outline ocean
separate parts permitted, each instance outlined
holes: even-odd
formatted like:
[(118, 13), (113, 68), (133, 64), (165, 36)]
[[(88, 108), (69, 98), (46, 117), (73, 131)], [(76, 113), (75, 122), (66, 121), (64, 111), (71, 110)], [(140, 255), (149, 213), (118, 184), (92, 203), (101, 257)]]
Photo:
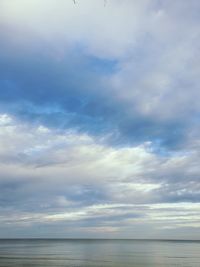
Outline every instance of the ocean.
[(150, 267), (165, 267), (169, 266), (192, 267), (200, 267), (200, 241), (194, 241), (146, 240), (124, 240), (68, 239), (19, 239), (14, 240), (2, 239), (0, 242), (0, 267), (47, 267), (58, 267), (62, 266), (71, 267)]

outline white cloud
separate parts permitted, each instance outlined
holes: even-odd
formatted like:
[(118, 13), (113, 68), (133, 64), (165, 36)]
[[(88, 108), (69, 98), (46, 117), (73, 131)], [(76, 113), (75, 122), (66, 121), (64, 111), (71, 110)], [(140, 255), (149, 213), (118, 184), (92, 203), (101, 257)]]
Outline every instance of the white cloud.
[[(12, 46), (9, 56), (23, 54), (39, 44), (48, 55), (61, 62), (69, 49), (81, 49), (85, 55), (92, 55), (102, 59), (117, 59), (117, 71), (104, 78), (106, 90), (105, 95), (112, 98), (131, 122), (143, 118), (157, 124), (153, 126), (158, 133), (169, 123), (171, 132), (176, 132), (182, 126), (187, 139), (180, 152), (173, 151), (168, 155), (156, 154), (149, 139), (139, 145), (133, 145), (129, 147), (116, 147), (106, 144), (106, 137), (98, 138), (69, 129), (62, 132), (39, 125), (34, 126), (17, 120), (6, 114), (0, 114), (0, 182), (3, 188), (1, 199), (14, 212), (10, 217), (10, 210), (3, 210), (0, 219), (3, 224), (63, 222), (99, 219), (107, 217), (106, 225), (90, 225), (90, 229), (102, 231), (118, 231), (119, 227), (131, 228), (141, 223), (144, 231), (150, 225), (163, 229), (197, 227), (199, 218), (199, 204), (192, 203), (199, 201), (199, 180), (200, 170), (199, 165), (200, 145), (198, 120), (199, 108), (199, 36), (198, 1), (173, 1), (168, 2), (144, 0), (110, 0), (105, 8), (101, 0), (81, 0), (74, 6), (73, 1), (51, 0), (17, 0), (13, 1), (4, 0), (0, 1), (0, 32), (6, 39), (6, 46)], [(36, 206), (41, 208), (40, 212), (29, 210)], [(89, 193), (83, 189), (88, 186), (93, 187)], [(119, 225), (111, 220), (116, 216), (119, 220)], [(27, 207), (24, 201), (25, 195), (27, 199)], [(87, 194), (91, 194), (88, 201)], [(120, 121), (123, 125), (123, 116)]]
[[(18, 123), (7, 116), (7, 120), (9, 118), (9, 125), (2, 125), (0, 133), (1, 137), (1, 144), (0, 155), (2, 159), (1, 166), (1, 171), (7, 172), (7, 176), (32, 177), (39, 178), (46, 177), (53, 182), (56, 176), (57, 180), (65, 180), (70, 183), (83, 182), (100, 183), (115, 179), (116, 181), (125, 179), (131, 175), (136, 176), (143, 172), (143, 165), (153, 160), (155, 156), (147, 151), (144, 146), (138, 146), (131, 148), (125, 148), (117, 149), (98, 143), (98, 140), (85, 134), (79, 134), (69, 130), (61, 134), (57, 133), (53, 130), (49, 130), (43, 126), (33, 127), (29, 125)], [(9, 163), (9, 168), (6, 167)]]
[[(199, 174), (198, 161), (199, 151), (194, 149), (180, 153), (176, 153), (163, 157), (162, 155), (156, 154), (151, 150), (151, 143), (145, 143), (137, 146), (117, 148), (107, 145), (97, 138), (70, 130), (60, 133), (55, 130), (47, 128), (43, 126), (31, 126), (28, 124), (19, 122), (5, 114), (1, 116), (2, 120), (7, 122), (1, 125), (0, 131), (1, 141), (0, 149), (1, 165), (2, 180), (8, 179), (12, 177), (18, 178), (24, 180), (31, 179), (31, 181), (40, 179), (53, 185), (56, 178), (56, 183), (79, 184), (85, 184), (90, 183), (95, 185), (108, 183), (108, 187), (114, 186), (113, 190), (117, 189), (124, 194), (130, 192), (141, 192), (146, 193), (160, 189), (162, 185), (170, 183), (174, 184), (178, 183), (180, 178), (186, 183), (190, 183), (191, 190), (194, 190), (192, 183), (197, 182), (197, 178)], [(185, 193), (183, 188), (179, 188), (179, 192)]]
[[(45, 1), (34, 0), (28, 1), (20, 0), (14, 1), (1, 1), (1, 21), (5, 22), (9, 22), (9, 26), (16, 28), (21, 29), (26, 33), (30, 33), (37, 38), (52, 43), (52, 48), (58, 46), (62, 49), (67, 45), (73, 42), (81, 44), (86, 47), (87, 52), (98, 57), (117, 57), (125, 56), (127, 51), (131, 49), (137, 41), (137, 39), (151, 20), (156, 14), (149, 12), (151, 9), (151, 3), (149, 0), (123, 1), (110, 1), (105, 8), (102, 0), (89, 0), (79, 1), (75, 6), (72, 1), (66, 1), (44, 0)], [(18, 35), (18, 37), (23, 39), (25, 37)]]

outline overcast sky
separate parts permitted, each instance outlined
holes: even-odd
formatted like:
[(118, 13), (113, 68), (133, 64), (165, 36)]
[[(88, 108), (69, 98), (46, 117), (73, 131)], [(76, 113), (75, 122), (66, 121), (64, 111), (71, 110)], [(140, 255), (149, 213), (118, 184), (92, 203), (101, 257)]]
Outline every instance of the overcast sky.
[(72, 0), (0, 0), (0, 237), (67, 237), (150, 238), (200, 239), (200, 50), (200, 0), (108, 0), (105, 6), (103, 0), (77, 0), (75, 5)]

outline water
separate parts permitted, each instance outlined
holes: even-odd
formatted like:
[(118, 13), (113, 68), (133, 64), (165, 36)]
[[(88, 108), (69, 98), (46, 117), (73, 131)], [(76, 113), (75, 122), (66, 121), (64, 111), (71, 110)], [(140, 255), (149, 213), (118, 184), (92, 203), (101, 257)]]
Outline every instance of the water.
[(149, 241), (127, 240), (41, 240), (0, 240), (0, 267), (41, 267), (49, 266), (58, 267), (62, 266), (71, 267), (150, 267), (163, 267), (172, 266), (189, 267), (200, 267), (200, 242), (196, 241)]

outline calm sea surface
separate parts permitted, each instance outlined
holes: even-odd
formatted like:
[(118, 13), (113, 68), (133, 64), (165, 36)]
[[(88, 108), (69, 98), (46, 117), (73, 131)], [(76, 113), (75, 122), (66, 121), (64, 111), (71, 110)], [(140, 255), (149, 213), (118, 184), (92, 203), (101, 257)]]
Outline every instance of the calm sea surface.
[(17, 267), (42, 266), (55, 267), (59, 266), (82, 267), (133, 267), (161, 267), (163, 266), (200, 267), (200, 242), (190, 241), (148, 241), (126, 240), (0, 240), (0, 267)]

